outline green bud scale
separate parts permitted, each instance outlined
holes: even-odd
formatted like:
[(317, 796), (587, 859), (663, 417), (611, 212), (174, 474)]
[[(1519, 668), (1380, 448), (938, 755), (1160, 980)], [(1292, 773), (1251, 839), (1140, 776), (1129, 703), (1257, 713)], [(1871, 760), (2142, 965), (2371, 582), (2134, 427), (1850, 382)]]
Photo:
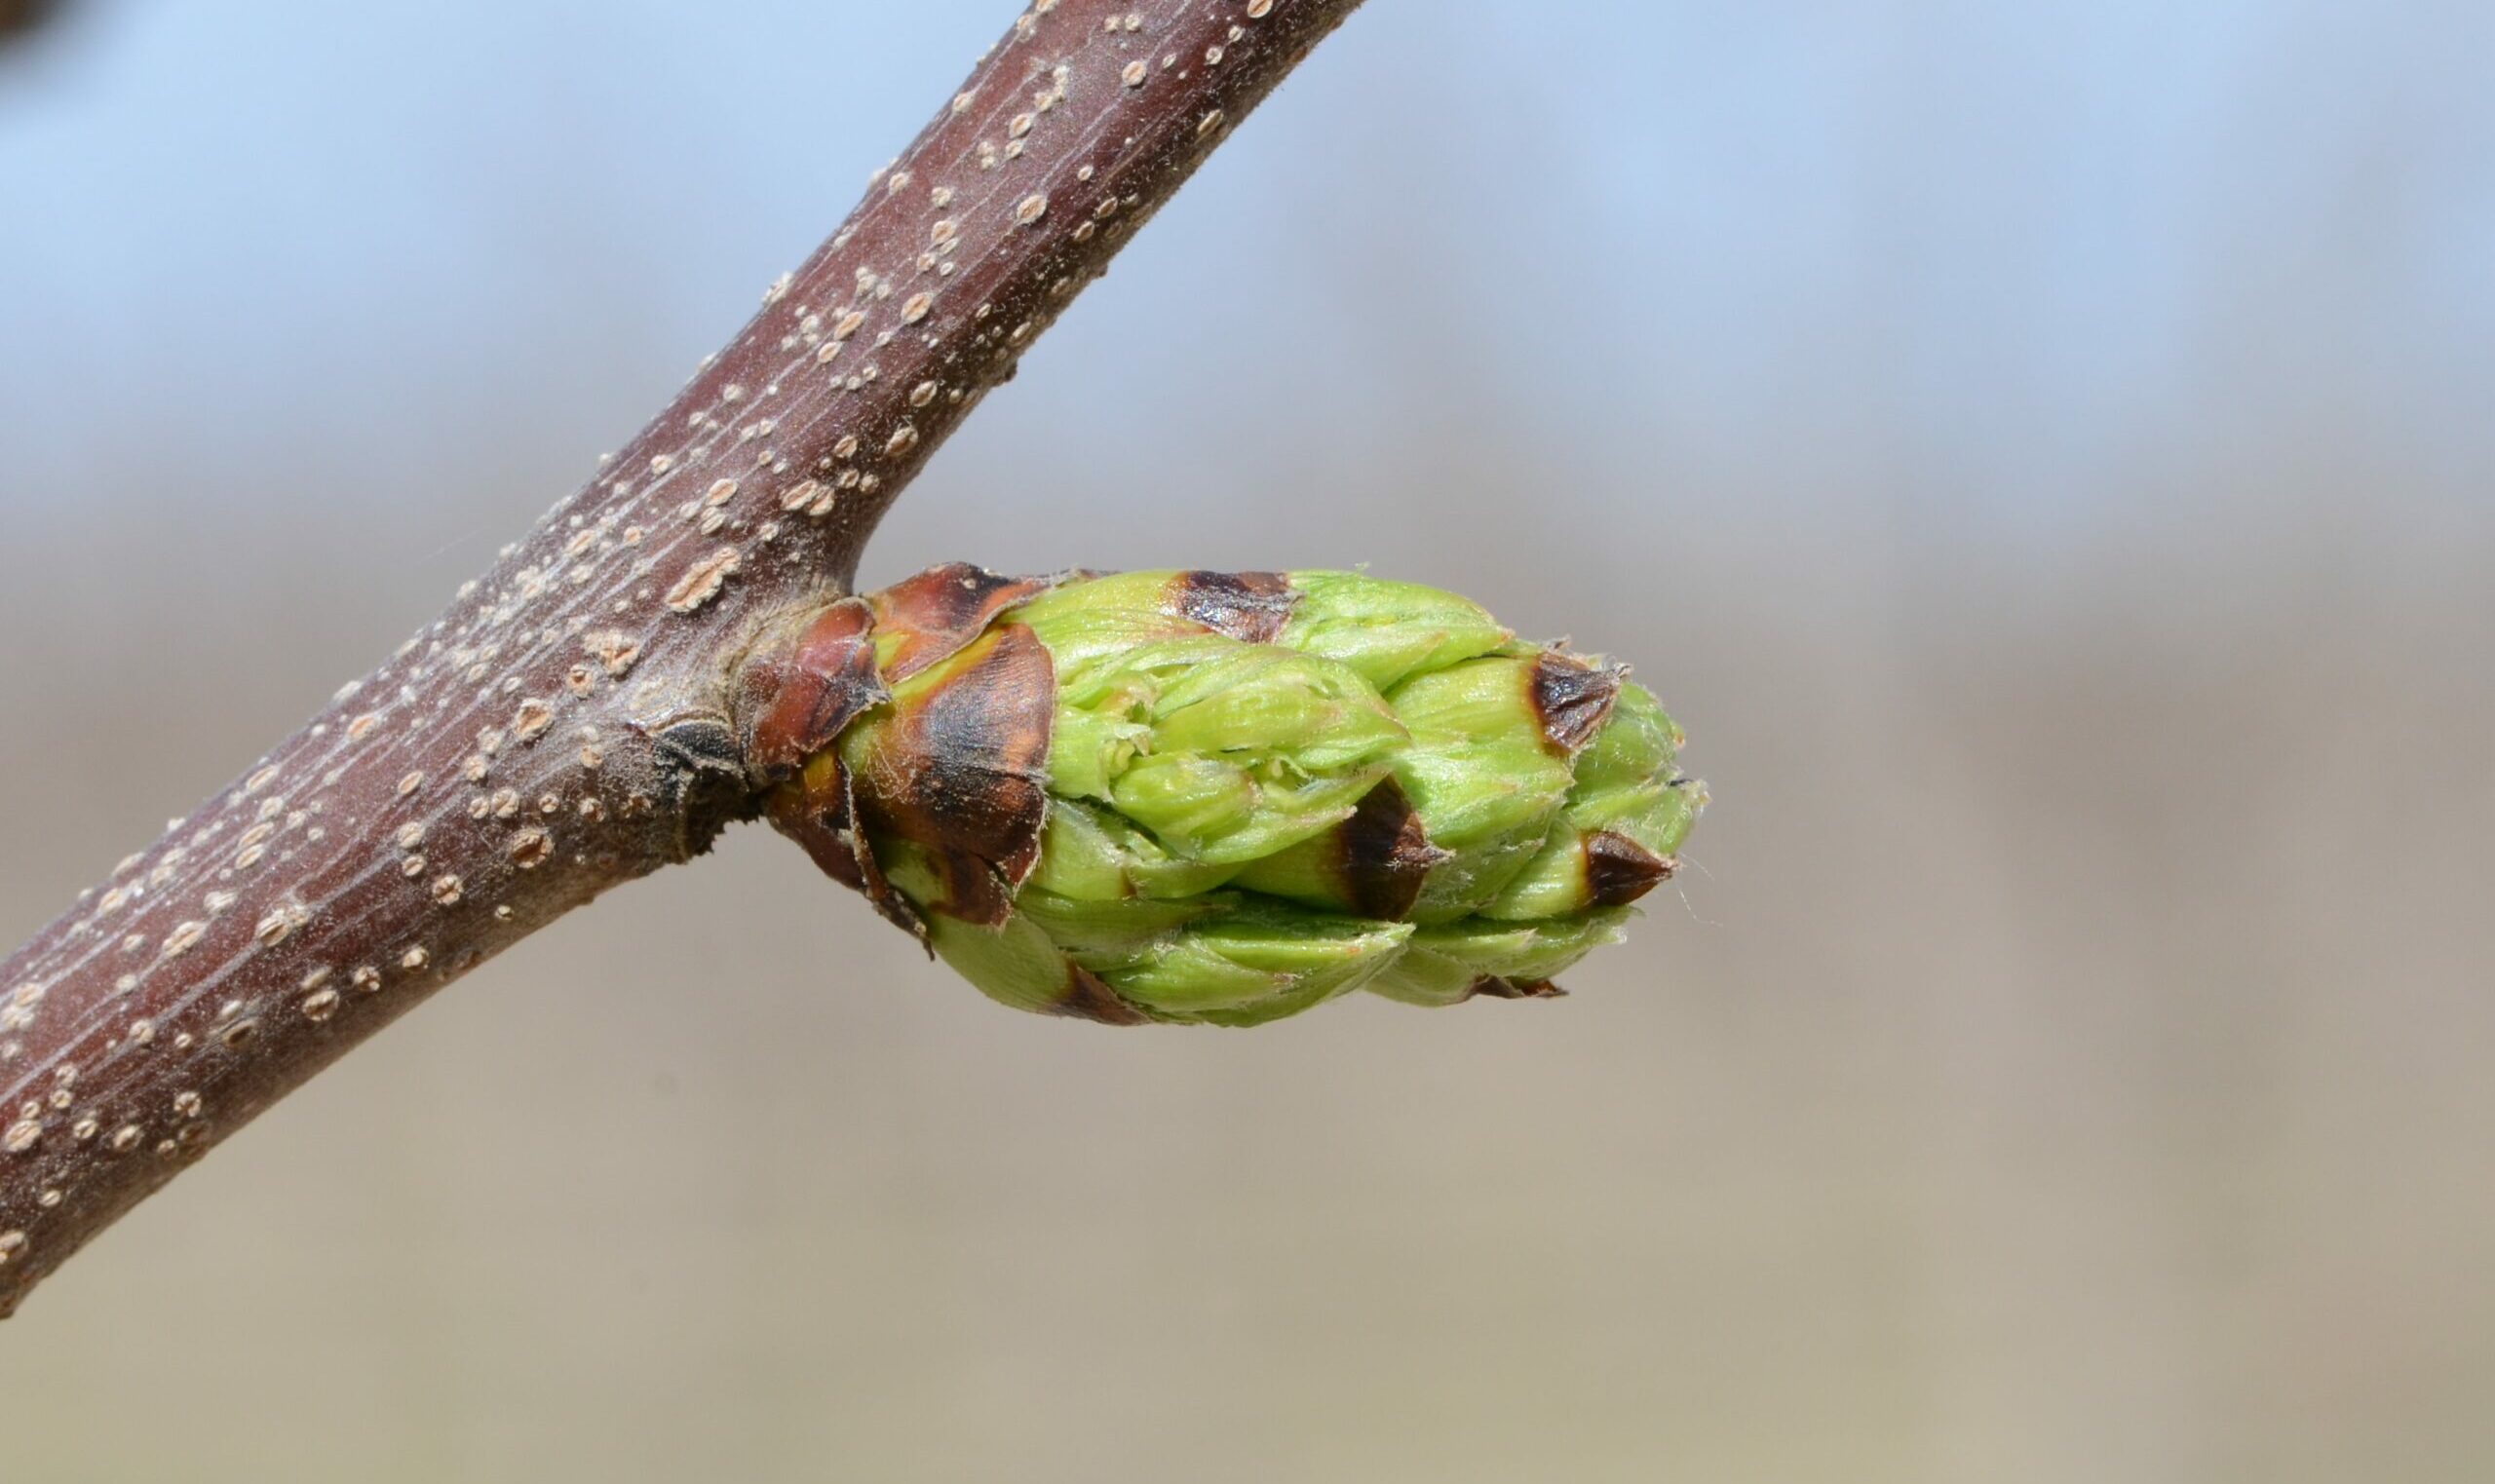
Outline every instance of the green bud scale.
[(831, 606), (763, 647), (747, 679), (749, 752), (771, 781), (767, 810), (776, 825), (981, 989), (1009, 1006), (1115, 1022), (1264, 1023), (1359, 989), (1420, 1005), (1556, 994), (1554, 976), (1621, 933), (1631, 903), (1669, 876), (1707, 792), (1676, 768), (1681, 733), (1623, 666), (1518, 640), (1476, 604), (1438, 590), (1347, 572), (1148, 572), (1017, 580), (955, 564)]

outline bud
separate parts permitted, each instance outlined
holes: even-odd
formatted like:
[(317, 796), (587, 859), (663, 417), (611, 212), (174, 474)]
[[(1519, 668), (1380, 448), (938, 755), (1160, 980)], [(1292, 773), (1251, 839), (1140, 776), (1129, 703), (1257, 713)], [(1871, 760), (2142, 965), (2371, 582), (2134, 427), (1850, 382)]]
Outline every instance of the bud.
[(992, 997), (1021, 1008), (1118, 1022), (1262, 1023), (1362, 988), (1416, 1004), (1556, 993), (1552, 977), (1622, 932), (1630, 904), (1667, 877), (1706, 793), (1676, 771), (1680, 733), (1622, 667), (1517, 641), (1478, 606), (1448, 592), (1352, 573), (1231, 574), (1169, 571), (1015, 581), (955, 565), (832, 607), (756, 668), (752, 756), (779, 780), (768, 801), (773, 821)]

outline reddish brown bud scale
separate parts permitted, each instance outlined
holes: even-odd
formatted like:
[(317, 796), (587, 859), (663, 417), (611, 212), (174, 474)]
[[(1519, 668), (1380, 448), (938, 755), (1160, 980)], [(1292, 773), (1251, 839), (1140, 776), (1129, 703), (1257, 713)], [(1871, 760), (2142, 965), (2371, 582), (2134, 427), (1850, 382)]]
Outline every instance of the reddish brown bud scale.
[(1167, 606), (1173, 616), (1184, 617), (1207, 629), (1248, 643), (1271, 643), (1282, 635), (1299, 597), (1284, 574), (1269, 572), (1228, 573), (1191, 569), (1171, 579)]
[(766, 780), (785, 778), (804, 766), (806, 760), (826, 747), (857, 716), (889, 697), (875, 664), (872, 609), (861, 598), (846, 598), (825, 609), (784, 650), (768, 650), (748, 667), (743, 682), (757, 708), (748, 736), (748, 762)]
[(1583, 848), (1589, 899), (1596, 907), (1626, 906), (1638, 900), (1675, 872), (1677, 861), (1661, 856), (1630, 837), (1613, 830), (1601, 830), (1587, 840)]
[(999, 614), (1057, 585), (1061, 578), (1006, 577), (967, 563), (955, 562), (928, 569), (868, 595), (876, 631), (898, 639), (898, 645), (881, 666), (885, 680), (897, 684), (942, 662), (976, 639)]
[(1048, 1008), (1051, 1013), (1113, 1026), (1136, 1026), (1152, 1024), (1151, 1018), (1118, 995), (1115, 990), (1095, 974), (1069, 960), (1067, 964), (1067, 988), (1063, 998)]
[(1486, 975), (1473, 983), (1471, 993), (1474, 997), (1511, 1000), (1562, 998), (1568, 992), (1554, 981), (1547, 979), (1532, 979), (1520, 980)]
[(1050, 656), (1027, 628), (1004, 623), (950, 660), (941, 680), (921, 692), (897, 696), (889, 718), (877, 717), (864, 747), (856, 788), (862, 818), (873, 830), (928, 848), (943, 865), (951, 895), (940, 908), (971, 922), (1001, 924), (1011, 907), (1010, 888), (1020, 885), (1036, 862), (1047, 808), (1046, 766), (1053, 725), (1056, 680)]
[(1431, 868), (1446, 858), (1446, 853), (1429, 844), (1420, 818), (1401, 787), (1391, 777), (1369, 792), (1335, 833), (1336, 864), (1345, 899), (1360, 915), (1383, 921), (1401, 921), (1408, 916), (1419, 897)]
[(1528, 696), (1549, 745), (1558, 755), (1571, 756), (1584, 747), (1599, 730), (1617, 699), (1622, 676), (1615, 666), (1593, 665), (1552, 650), (1538, 655), (1528, 676)]
[(772, 791), (764, 812), (778, 829), (799, 844), (826, 875), (864, 895), (880, 916), (926, 943), (927, 927), (914, 906), (889, 883), (859, 825), (854, 780), (833, 752), (825, 751), (795, 783)]

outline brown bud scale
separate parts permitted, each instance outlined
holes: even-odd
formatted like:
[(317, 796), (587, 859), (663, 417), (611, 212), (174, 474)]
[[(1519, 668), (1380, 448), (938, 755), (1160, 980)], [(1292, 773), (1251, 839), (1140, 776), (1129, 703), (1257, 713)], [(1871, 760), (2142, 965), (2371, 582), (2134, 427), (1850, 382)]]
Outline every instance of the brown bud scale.
[(1210, 630), (1248, 643), (1270, 643), (1280, 637), (1300, 596), (1283, 574), (1270, 572), (1229, 573), (1196, 570), (1179, 573), (1171, 582), (1168, 609)]
[(1528, 697), (1552, 751), (1571, 757), (1591, 741), (1609, 714), (1618, 695), (1622, 673), (1614, 666), (1593, 665), (1552, 650), (1538, 654), (1528, 677)]
[(900, 636), (900, 645), (883, 666), (884, 677), (895, 685), (953, 656), (978, 637), (998, 615), (1059, 584), (1060, 578), (1006, 577), (967, 563), (953, 562), (928, 569), (868, 595), (874, 626), (881, 633)]
[(1418, 899), (1431, 869), (1449, 856), (1428, 842), (1420, 818), (1400, 784), (1390, 777), (1364, 796), (1352, 817), (1334, 832), (1335, 865), (1345, 897), (1359, 915), (1382, 921), (1404, 921)]
[(1587, 840), (1584, 847), (1586, 879), (1590, 900), (1596, 908), (1631, 905), (1675, 872), (1677, 860), (1660, 856), (1625, 834), (1603, 829)]

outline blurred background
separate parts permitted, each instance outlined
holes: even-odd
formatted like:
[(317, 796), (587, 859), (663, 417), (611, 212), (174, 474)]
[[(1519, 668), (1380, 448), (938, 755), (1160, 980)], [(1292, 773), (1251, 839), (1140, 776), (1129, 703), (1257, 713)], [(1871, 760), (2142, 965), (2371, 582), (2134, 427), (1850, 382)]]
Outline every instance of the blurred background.
[[(945, 450), (880, 537), (870, 578), (958, 556), (1001, 567), (1372, 564), (1473, 593), (1521, 628), (1630, 657), (1686, 725), (1717, 802), (1637, 937), (1572, 974), (1573, 999), (1424, 1012), (1365, 1000), (1255, 1033), (1117, 1033), (1005, 1013), (931, 966), (765, 831), (564, 922), (458, 986), (247, 1131), (69, 1266), (0, 1335), (0, 1475), (32, 1481), (218, 1480), (2467, 1480), (2495, 1474), (2495, 10), (2459, 0), (1374, 3), (1259, 114)], [(15, 941), (397, 643), (649, 414), (829, 227), (1011, 18), (1004, 1), (83, 0), (0, 53), (1, 935)]]

